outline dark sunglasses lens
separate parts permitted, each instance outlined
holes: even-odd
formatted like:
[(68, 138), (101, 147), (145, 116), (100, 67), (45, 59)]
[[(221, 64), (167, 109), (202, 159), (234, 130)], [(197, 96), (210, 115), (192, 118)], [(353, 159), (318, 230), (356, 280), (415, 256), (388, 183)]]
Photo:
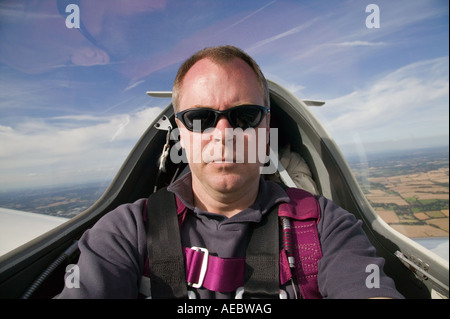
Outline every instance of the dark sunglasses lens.
[(209, 110), (191, 110), (183, 114), (183, 122), (186, 127), (191, 130), (195, 129), (194, 128), (194, 121), (198, 121), (196, 125), (200, 124), (200, 130), (203, 131), (206, 129), (214, 126), (215, 118), (215, 113)]
[(257, 127), (261, 121), (263, 117), (263, 111), (261, 108), (254, 106), (243, 106), (235, 109), (231, 111), (230, 118), (233, 123), (229, 123), (236, 128), (238, 127), (244, 129)]

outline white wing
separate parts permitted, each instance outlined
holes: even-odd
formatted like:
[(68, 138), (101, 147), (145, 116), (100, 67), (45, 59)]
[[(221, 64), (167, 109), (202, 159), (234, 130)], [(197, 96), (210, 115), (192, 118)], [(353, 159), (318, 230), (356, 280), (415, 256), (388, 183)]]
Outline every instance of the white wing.
[(3, 208), (0, 208), (0, 256), (22, 245), (54, 228), (68, 220), (67, 218), (60, 217), (22, 211)]

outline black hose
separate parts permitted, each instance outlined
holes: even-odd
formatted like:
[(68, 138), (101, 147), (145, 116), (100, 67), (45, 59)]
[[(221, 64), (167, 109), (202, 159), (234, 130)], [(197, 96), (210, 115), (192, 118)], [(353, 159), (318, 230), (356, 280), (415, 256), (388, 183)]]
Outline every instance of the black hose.
[(32, 284), (22, 296), (21, 299), (29, 299), (34, 293), (54, 270), (59, 266), (70, 256), (78, 250), (78, 241), (76, 241), (68, 248), (54, 261), (49, 265), (46, 269)]

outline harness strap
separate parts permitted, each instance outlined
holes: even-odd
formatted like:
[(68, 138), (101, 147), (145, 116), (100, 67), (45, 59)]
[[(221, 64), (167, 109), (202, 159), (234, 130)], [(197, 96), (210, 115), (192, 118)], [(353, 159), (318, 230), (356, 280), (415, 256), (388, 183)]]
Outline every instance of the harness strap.
[(322, 257), (322, 253), (320, 241), (317, 228), (317, 224), (320, 218), (320, 207), (318, 201), (309, 193), (299, 189), (289, 188), (286, 191), (291, 200), (289, 204), (280, 204), (279, 216), (291, 218), (291, 239), (293, 247), (293, 254), (295, 266), (295, 275), (303, 297), (309, 299), (318, 299), (322, 298), (318, 285), (318, 262)]
[[(235, 291), (240, 287), (244, 287), (246, 260), (245, 258), (224, 258), (210, 255), (200, 250), (184, 247), (183, 251), (186, 263), (186, 281), (194, 286), (194, 284), (199, 284), (211, 291), (226, 293)], [(280, 284), (282, 285), (292, 278), (292, 274), (285, 250), (281, 250), (279, 254), (280, 276)], [(202, 280), (202, 267), (206, 261), (207, 267)], [(207, 256), (205, 259), (205, 253)]]
[[(186, 282), (195, 288), (194, 284), (202, 286), (212, 291), (231, 292), (244, 285), (244, 298), (263, 297), (278, 298), (280, 284), (285, 284), (294, 274), (304, 298), (321, 298), (317, 283), (317, 262), (322, 256), (317, 230), (317, 223), (320, 217), (320, 209), (314, 197), (308, 193), (297, 189), (288, 189), (287, 192), (292, 201), (288, 204), (282, 204), (265, 215), (260, 223), (252, 226), (250, 230), (251, 235), (246, 258), (223, 258), (211, 256), (205, 248), (181, 248), (181, 241), (179, 231), (180, 226), (177, 214), (177, 204), (173, 195), (164, 188), (150, 196), (144, 215), (147, 227), (147, 241), (149, 258), (147, 258), (144, 276), (151, 278), (151, 296), (158, 298), (187, 298)], [(292, 223), (291, 229), (295, 271), (291, 272), (286, 249), (279, 250), (279, 235), (278, 216), (290, 218)], [(148, 295), (149, 289), (142, 285), (141, 293)]]
[(175, 201), (172, 194), (164, 189), (161, 189), (149, 197), (147, 205), (146, 227), (147, 235), (147, 245), (149, 268), (149, 272), (151, 284), (151, 296), (155, 298), (167, 299), (168, 298), (187, 298), (187, 292), (184, 262)]
[(278, 206), (274, 206), (268, 214), (264, 215), (260, 223), (253, 225), (250, 235), (250, 241), (248, 245), (246, 257), (245, 277), (244, 292), (244, 298), (279, 298), (279, 287), (280, 283), (279, 276), (279, 233), (278, 210)]
[[(186, 262), (186, 276), (187, 282), (193, 286), (197, 284), (202, 286), (211, 291), (221, 292), (226, 293), (235, 291), (238, 288), (244, 285), (245, 258), (222, 258), (215, 256), (209, 255), (205, 252), (200, 250), (189, 248), (184, 248), (184, 254)], [(203, 274), (203, 267), (206, 262), (207, 268)]]

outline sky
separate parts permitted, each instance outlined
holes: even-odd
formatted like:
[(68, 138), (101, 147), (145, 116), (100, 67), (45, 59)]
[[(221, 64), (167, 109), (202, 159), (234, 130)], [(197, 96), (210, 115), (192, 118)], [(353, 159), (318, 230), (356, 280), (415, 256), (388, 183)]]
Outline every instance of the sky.
[[(141, 135), (171, 100), (147, 97), (146, 90), (170, 91), (177, 69), (184, 60), (199, 49), (214, 45), (231, 44), (242, 48), (256, 60), (266, 77), (284, 87), (301, 99), (315, 99), (327, 102), (323, 107), (311, 109), (346, 155), (363, 149), (367, 152), (448, 144), (449, 117), (449, 5), (447, 0), (347, 0), (284, 1), (278, 0), (160, 0), (150, 1), (128, 0), (46, 0), (40, 1), (0, 0), (0, 191), (18, 188), (88, 182), (98, 180), (111, 180)], [(78, 11), (70, 11), (70, 4), (77, 4)]]

